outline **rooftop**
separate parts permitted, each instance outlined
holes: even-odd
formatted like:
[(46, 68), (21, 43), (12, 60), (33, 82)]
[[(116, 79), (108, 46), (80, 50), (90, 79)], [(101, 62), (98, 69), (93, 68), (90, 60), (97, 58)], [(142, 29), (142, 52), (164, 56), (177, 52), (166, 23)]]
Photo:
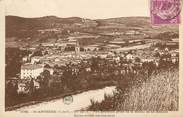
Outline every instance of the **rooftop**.
[(40, 65), (36, 64), (25, 64), (21, 66), (21, 69), (25, 69), (30, 70), (43, 68), (43, 65), (38, 64)]
[(114, 41), (110, 41), (109, 43), (118, 44), (125, 44), (126, 42), (125, 41), (121, 41), (117, 40), (117, 42), (115, 39)]

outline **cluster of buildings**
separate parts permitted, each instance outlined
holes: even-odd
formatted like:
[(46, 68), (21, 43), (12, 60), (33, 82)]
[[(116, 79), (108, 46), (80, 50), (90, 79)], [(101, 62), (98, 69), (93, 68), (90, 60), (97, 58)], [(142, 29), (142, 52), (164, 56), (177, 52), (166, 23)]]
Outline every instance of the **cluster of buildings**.
[[(77, 66), (80, 62), (83, 62), (83, 60), (89, 59), (93, 57), (98, 57), (112, 61), (120, 62), (120, 58), (124, 58), (129, 61), (129, 60), (133, 62), (137, 58), (139, 58), (141, 62), (155, 62), (158, 66), (158, 63), (160, 59), (160, 57), (164, 56), (163, 60), (167, 61), (171, 61), (173, 63), (177, 63), (179, 60), (179, 56), (178, 49), (170, 50), (170, 52), (168, 48), (166, 48), (163, 50), (156, 48), (152, 51), (148, 53), (150, 55), (144, 55), (150, 57), (143, 57), (139, 54), (141, 49), (142, 50), (146, 49), (150, 47), (150, 44), (146, 44), (144, 41), (140, 40), (131, 40), (127, 42), (123, 41), (117, 39), (109, 42), (105, 47), (105, 48), (109, 48), (102, 51), (100, 51), (100, 45), (97, 44), (93, 45), (84, 46), (84, 51), (81, 51), (81, 48), (79, 44), (76, 40), (71, 39), (69, 42), (74, 48), (74, 51), (60, 51), (60, 49), (56, 48), (55, 49), (55, 45), (45, 44), (40, 45), (43, 47), (43, 51), (52, 51), (42, 56), (32, 56), (32, 54), (22, 58), (23, 64), (21, 67), (20, 80), (19, 85), (18, 83), (19, 88), (19, 92), (25, 92), (26, 88), (25, 89), (25, 84), (27, 83), (23, 82), (31, 79), (36, 79), (40, 74), (44, 72), (44, 70), (48, 70), (50, 72), (50, 76), (54, 74), (54, 68), (55, 66), (59, 66), (59, 67), (68, 65), (69, 63), (73, 64)], [(124, 47), (122, 49), (122, 45), (126, 43), (136, 44), (134, 46)], [(39, 88), (39, 83), (34, 80), (34, 83), (37, 88)], [(61, 44), (60, 46), (56, 44), (57, 47), (63, 47), (67, 46), (68, 42), (65, 46), (65, 44)], [(91, 71), (91, 68), (87, 67), (87, 70)], [(155, 57), (152, 53), (156, 53)], [(48, 65), (50, 67), (45, 67)], [(136, 54), (138, 53), (139, 55)]]

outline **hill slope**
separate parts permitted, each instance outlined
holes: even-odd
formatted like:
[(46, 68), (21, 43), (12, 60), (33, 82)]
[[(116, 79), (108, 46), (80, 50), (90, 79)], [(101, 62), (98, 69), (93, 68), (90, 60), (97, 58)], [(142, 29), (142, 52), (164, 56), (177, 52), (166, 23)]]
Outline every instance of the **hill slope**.
[[(114, 93), (114, 95), (105, 95), (105, 96), (104, 100), (100, 103), (100, 102), (92, 101), (91, 100), (92, 104), (88, 109), (88, 111), (99, 111), (97, 110), (106, 111), (120, 111), (124, 112), (128, 111), (139, 112), (161, 112), (174, 111), (178, 111), (179, 109), (179, 86), (178, 88), (179, 80), (179, 70), (176, 68), (170, 68), (172, 69), (159, 71), (158, 74), (155, 74), (151, 75), (149, 79), (145, 82), (134, 85), (125, 90), (123, 88)], [(141, 77), (136, 77), (136, 80), (140, 78)], [(124, 85), (120, 85), (121, 88)]]
[[(6, 41), (9, 42), (9, 41), (24, 42), (28, 43), (31, 42), (46, 42), (54, 41), (58, 39), (61, 39), (66, 38), (72, 35), (77, 32), (82, 33), (86, 35), (90, 34), (95, 35), (107, 34), (113, 32), (120, 32), (118, 33), (124, 32), (130, 30), (135, 30), (145, 34), (148, 36), (153, 37), (163, 32), (172, 32), (176, 34), (178, 34), (178, 25), (176, 26), (169, 25), (155, 26), (151, 25), (150, 20), (150, 18), (146, 17), (123, 17), (119, 18), (101, 19), (94, 20), (88, 19), (78, 18), (80, 17), (61, 18), (53, 16), (49, 16), (37, 18), (25, 18), (14, 16), (6, 16)], [(114, 39), (117, 36), (113, 35)], [(122, 36), (121, 36), (121, 38), (126, 38)]]

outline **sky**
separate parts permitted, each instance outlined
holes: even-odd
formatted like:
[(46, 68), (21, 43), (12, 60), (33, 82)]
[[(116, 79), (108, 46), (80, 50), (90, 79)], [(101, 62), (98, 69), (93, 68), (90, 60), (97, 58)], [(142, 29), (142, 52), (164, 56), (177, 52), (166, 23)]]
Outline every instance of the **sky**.
[(140, 16), (149, 16), (149, 0), (5, 0), (6, 2), (6, 15), (11, 15), (25, 17), (39, 17), (48, 16), (69, 17), (78, 17), (94, 19), (99, 19), (110, 18), (119, 17)]

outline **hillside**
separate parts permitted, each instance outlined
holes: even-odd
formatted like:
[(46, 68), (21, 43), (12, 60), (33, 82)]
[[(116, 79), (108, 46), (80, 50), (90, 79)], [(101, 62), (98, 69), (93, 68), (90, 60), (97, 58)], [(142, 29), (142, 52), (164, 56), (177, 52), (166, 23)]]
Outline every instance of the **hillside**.
[[(134, 30), (146, 35), (145, 37), (141, 36), (139, 37), (143, 38), (148, 37), (152, 38), (157, 37), (160, 33), (169, 32), (174, 33), (172, 34), (178, 35), (178, 24), (177, 26), (167, 25), (159, 26), (155, 26), (151, 25), (150, 20), (150, 18), (146, 17), (123, 17), (119, 18), (101, 19), (92, 20), (90, 19), (85, 19), (77, 17), (61, 18), (54, 16), (50, 16), (35, 18), (25, 18), (14, 16), (6, 16), (6, 42), (26, 43), (30, 44), (31, 43), (54, 42), (60, 39), (64, 39), (74, 35), (76, 36), (80, 36), (81, 34), (88, 35), (93, 35), (98, 36), (105, 40), (107, 35), (108, 37), (111, 32), (123, 33), (126, 31)], [(123, 35), (112, 35), (112, 38), (120, 37), (121, 38), (129, 38)], [(82, 41), (84, 40), (83, 38)]]
[[(159, 112), (176, 111), (180, 108), (178, 107), (179, 95), (178, 87), (179, 81), (179, 73), (177, 68), (171, 68), (167, 70), (162, 70), (160, 71), (156, 74), (151, 75), (149, 79), (145, 82), (139, 83), (136, 84), (138, 85), (133, 85), (125, 90), (122, 88), (116, 92), (115, 91), (113, 96), (107, 95), (106, 95), (104, 100), (100, 103), (92, 100), (92, 105), (87, 109), (90, 111), (95, 111), (99, 110), (106, 111), (119, 111), (126, 112), (130, 111), (137, 112)], [(136, 77), (137, 80), (141, 77)], [(121, 84), (120, 87), (124, 87)]]

